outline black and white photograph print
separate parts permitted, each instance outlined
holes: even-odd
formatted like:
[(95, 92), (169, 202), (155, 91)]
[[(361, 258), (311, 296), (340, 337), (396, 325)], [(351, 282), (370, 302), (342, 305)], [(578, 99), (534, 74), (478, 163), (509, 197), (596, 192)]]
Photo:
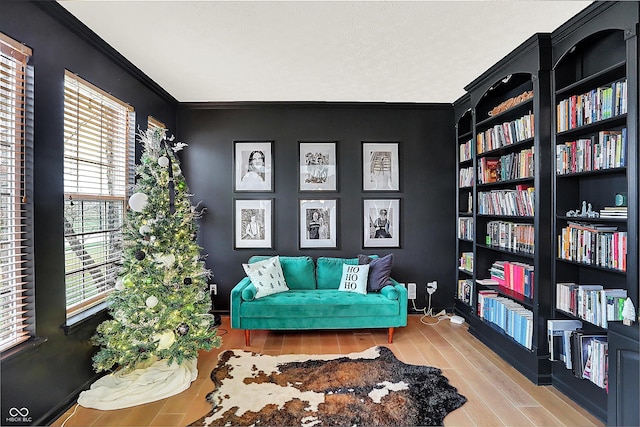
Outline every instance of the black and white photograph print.
[(272, 141), (260, 141), (250, 142), (234, 141), (234, 190), (237, 192), (271, 192), (274, 190), (273, 185), (273, 168)]
[(273, 216), (272, 209), (273, 199), (255, 200), (248, 200), (234, 199), (234, 235), (235, 249), (244, 248), (272, 248), (273, 224)]
[(300, 200), (299, 224), (300, 248), (337, 248), (338, 233), (337, 226), (337, 199), (327, 199), (323, 200)]
[(337, 175), (336, 142), (299, 142), (299, 168), (300, 172), (299, 181), (299, 191), (337, 191)]
[(400, 191), (399, 178), (399, 143), (395, 142), (388, 143), (376, 142), (362, 142), (362, 148), (363, 156), (362, 158), (363, 182), (362, 191)]
[(400, 215), (400, 199), (363, 199), (363, 214), (364, 218), (363, 225), (363, 248), (400, 247), (399, 241), (400, 227), (399, 221)]

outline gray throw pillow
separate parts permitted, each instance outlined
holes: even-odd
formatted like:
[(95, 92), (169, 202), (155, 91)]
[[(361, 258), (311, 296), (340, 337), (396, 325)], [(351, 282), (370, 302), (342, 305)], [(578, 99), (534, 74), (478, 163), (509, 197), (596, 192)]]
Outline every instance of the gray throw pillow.
[(378, 291), (390, 283), (390, 278), (393, 261), (393, 253), (380, 258), (374, 258), (360, 254), (358, 257), (358, 263), (362, 265), (366, 264), (370, 265), (367, 286), (367, 292), (374, 292)]

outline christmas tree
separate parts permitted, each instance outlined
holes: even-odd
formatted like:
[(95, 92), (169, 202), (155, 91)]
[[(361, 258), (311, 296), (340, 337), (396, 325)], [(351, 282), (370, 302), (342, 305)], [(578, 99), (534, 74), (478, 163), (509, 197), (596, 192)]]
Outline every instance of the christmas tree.
[(93, 364), (97, 372), (109, 370), (116, 366), (131, 370), (164, 359), (170, 364), (197, 359), (198, 351), (219, 347), (221, 342), (213, 323), (207, 289), (211, 272), (206, 269), (196, 241), (197, 227), (195, 220), (201, 217), (203, 210), (191, 203), (187, 186), (175, 153), (187, 145), (173, 142), (173, 137), (167, 139), (165, 129), (140, 131), (138, 138), (143, 147), (141, 162), (136, 168), (137, 182), (131, 197), (123, 232), (124, 247), (123, 268), (116, 282), (114, 291), (109, 295), (111, 319), (99, 324), (93, 342), (102, 348), (94, 355)]

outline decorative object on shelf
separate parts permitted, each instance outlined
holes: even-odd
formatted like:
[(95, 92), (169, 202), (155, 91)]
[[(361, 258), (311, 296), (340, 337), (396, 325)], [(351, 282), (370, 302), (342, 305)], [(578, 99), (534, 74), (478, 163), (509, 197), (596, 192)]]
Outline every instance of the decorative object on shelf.
[(636, 318), (636, 311), (633, 303), (631, 298), (627, 297), (624, 304), (622, 312), (623, 318), (623, 324), (627, 326), (631, 326)]
[(338, 248), (338, 236), (337, 209), (338, 203), (337, 199), (309, 200), (300, 199), (299, 202), (299, 248)]
[(534, 97), (533, 91), (526, 91), (521, 94), (515, 97), (510, 98), (500, 104), (492, 109), (488, 114), (491, 117), (495, 116), (526, 101)]
[(273, 213), (273, 199), (254, 199), (248, 200), (234, 199), (234, 249), (249, 248), (273, 248), (273, 226), (274, 222)]
[(336, 142), (299, 142), (298, 148), (299, 154), (299, 191), (337, 191), (337, 171)]
[(234, 191), (239, 192), (274, 192), (274, 182), (273, 172), (274, 168), (273, 159), (273, 141), (234, 141)]
[(615, 194), (615, 199), (614, 197), (616, 207), (627, 207), (627, 193), (625, 192), (619, 192)]
[(586, 218), (599, 218), (600, 215), (599, 212), (593, 210), (592, 204), (584, 201), (582, 203), (582, 208), (580, 209), (567, 211), (566, 214), (567, 217)]
[(363, 199), (363, 248), (400, 247), (400, 242), (399, 238), (400, 232), (400, 199)]
[(399, 178), (399, 142), (362, 142), (362, 166), (363, 176), (362, 187), (363, 191), (400, 191)]

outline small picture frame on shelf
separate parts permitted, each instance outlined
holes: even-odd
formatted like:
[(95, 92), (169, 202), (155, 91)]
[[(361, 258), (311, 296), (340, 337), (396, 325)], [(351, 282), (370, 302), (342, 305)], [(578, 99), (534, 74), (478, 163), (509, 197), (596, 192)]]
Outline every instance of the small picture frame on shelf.
[(304, 142), (300, 141), (298, 146), (299, 158), (299, 191), (337, 191), (337, 165), (336, 150), (337, 142)]
[(363, 248), (400, 248), (400, 199), (363, 199)]
[(273, 141), (234, 141), (234, 192), (273, 192), (274, 188), (273, 169), (274, 171), (273, 158)]
[(234, 249), (253, 248), (262, 248), (273, 249), (273, 199), (234, 199)]
[(391, 192), (400, 191), (399, 176), (399, 142), (362, 142), (362, 187), (363, 191), (370, 191)]
[(337, 217), (338, 199), (299, 199), (299, 245), (300, 249), (309, 248), (338, 248), (338, 230)]

